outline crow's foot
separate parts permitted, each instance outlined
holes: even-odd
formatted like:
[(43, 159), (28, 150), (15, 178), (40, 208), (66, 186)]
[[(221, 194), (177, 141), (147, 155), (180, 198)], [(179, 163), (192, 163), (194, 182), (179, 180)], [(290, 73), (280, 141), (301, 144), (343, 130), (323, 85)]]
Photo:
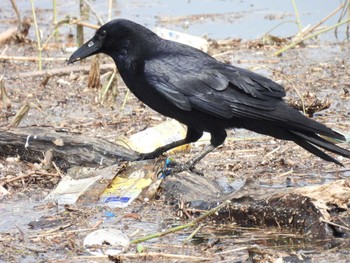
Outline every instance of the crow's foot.
[(191, 161), (187, 162), (183, 164), (177, 162), (172, 158), (170, 157), (166, 159), (164, 166), (158, 173), (159, 178), (163, 178), (167, 176), (185, 171), (190, 171), (193, 173), (203, 176), (203, 173), (195, 168), (195, 164)]

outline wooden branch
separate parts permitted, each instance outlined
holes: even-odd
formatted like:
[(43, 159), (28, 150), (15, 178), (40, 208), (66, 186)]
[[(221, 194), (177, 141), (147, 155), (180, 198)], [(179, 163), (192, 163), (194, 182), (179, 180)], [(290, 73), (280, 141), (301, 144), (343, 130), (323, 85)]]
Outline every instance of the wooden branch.
[(108, 259), (114, 262), (123, 262), (124, 259), (128, 261), (129, 260), (137, 260), (137, 262), (152, 262), (150, 261), (157, 262), (167, 262), (171, 260), (178, 260), (175, 262), (200, 262), (213, 261), (213, 258), (211, 256), (205, 257), (194, 256), (188, 255), (174, 254), (166, 253), (150, 252), (145, 253), (137, 253), (133, 254), (133, 253), (114, 255), (113, 256), (109, 255), (87, 256), (77, 256), (73, 259), (83, 260), (94, 261), (101, 259)]
[(138, 154), (131, 150), (126, 149), (121, 146), (112, 143), (103, 139), (69, 133), (62, 131), (55, 131), (51, 128), (34, 127), (28, 128), (15, 128), (5, 131), (0, 131), (0, 156), (8, 157), (9, 156), (18, 156), (23, 160), (33, 162), (40, 162), (44, 157), (44, 152), (51, 151), (53, 155), (53, 160), (59, 168), (65, 170), (73, 166), (105, 167), (123, 161), (132, 161), (138, 159)]
[(13, 36), (17, 31), (17, 29), (15, 28), (10, 28), (6, 30), (1, 33), (0, 34), (0, 43), (4, 42), (8, 40), (13, 37)]
[(179, 231), (196, 225), (210, 216), (211, 216), (216, 213), (224, 207), (230, 204), (230, 201), (226, 201), (222, 203), (213, 208), (208, 211), (207, 211), (202, 215), (196, 218), (190, 222), (185, 224), (181, 225), (168, 229), (164, 231), (158, 232), (141, 238), (135, 239), (130, 242), (130, 244), (135, 244), (146, 241), (152, 239), (161, 237), (165, 235)]
[(81, 25), (81, 26), (93, 29), (97, 29), (101, 26), (97, 25), (96, 25), (89, 23), (76, 19), (72, 19), (68, 22), (71, 24)]
[(259, 227), (273, 227), (281, 230), (304, 235), (311, 238), (320, 239), (332, 238), (342, 234), (346, 236), (350, 234), (350, 226), (345, 222), (349, 222), (350, 192), (350, 179), (336, 181), (322, 185), (303, 187), (293, 187), (280, 189), (261, 187), (257, 181), (251, 179), (247, 179), (246, 184), (237, 191), (232, 192), (231, 194), (218, 197), (223, 191), (213, 178), (200, 176), (188, 172), (177, 175), (169, 176), (164, 179), (161, 185), (167, 201), (174, 199), (174, 202), (180, 199), (189, 204), (192, 209), (207, 210), (226, 200), (230, 200), (231, 204), (222, 209), (210, 218), (218, 222), (233, 221), (242, 226)]
[[(8, 60), (25, 61), (39, 61), (39, 59), (36, 55), (36, 57), (32, 56), (11, 56), (4, 55), (0, 56), (0, 61), (4, 60)], [(68, 58), (56, 57), (42, 57), (41, 60), (44, 61), (48, 61), (52, 62), (57, 61), (66, 61), (67, 59)]]
[(342, 233), (346, 235), (350, 233), (347, 226), (335, 229), (334, 224), (344, 225), (349, 219), (348, 206), (350, 203), (350, 179), (345, 180), (338, 180), (327, 184), (308, 187), (297, 187), (281, 189), (265, 189), (256, 185), (252, 187), (246, 184), (242, 189), (232, 194), (232, 205), (225, 211), (219, 212), (219, 218), (223, 218), (234, 221), (243, 226), (270, 227), (276, 227), (283, 231), (289, 231), (302, 234), (310, 238), (321, 239), (333, 238)]
[[(69, 74), (72, 72), (81, 72), (88, 73), (90, 70), (90, 65), (83, 66), (81, 65), (75, 65), (73, 66), (65, 67), (49, 69), (45, 70), (37, 71), (39, 70), (28, 72), (20, 73), (17, 75), (12, 76), (12, 78), (26, 78), (31, 77), (44, 76), (45, 74), (54, 75), (64, 75)], [(106, 64), (100, 65), (101, 74), (109, 70), (113, 70), (116, 68), (114, 63), (109, 63), (111, 64)]]

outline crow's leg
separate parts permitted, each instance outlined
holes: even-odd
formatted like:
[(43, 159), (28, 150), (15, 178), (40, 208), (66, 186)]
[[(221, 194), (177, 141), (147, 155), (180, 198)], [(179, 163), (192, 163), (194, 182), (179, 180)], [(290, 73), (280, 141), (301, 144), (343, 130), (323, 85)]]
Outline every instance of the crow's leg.
[(201, 172), (199, 172), (195, 169), (195, 165), (201, 160), (209, 153), (224, 142), (226, 138), (227, 135), (225, 130), (223, 129), (224, 130), (214, 131), (216, 132), (211, 132), (211, 141), (210, 145), (206, 146), (198, 155), (184, 164), (175, 164), (174, 167), (168, 168), (169, 171), (167, 171), (168, 175), (170, 173), (178, 173), (182, 171), (189, 170), (193, 172), (201, 174)]
[(198, 140), (203, 135), (203, 131), (198, 131), (189, 127), (187, 129), (187, 133), (185, 138), (168, 144), (160, 147), (156, 149), (152, 152), (143, 154), (140, 154), (139, 159), (140, 160), (152, 159), (160, 155), (169, 150), (179, 146), (194, 142)]

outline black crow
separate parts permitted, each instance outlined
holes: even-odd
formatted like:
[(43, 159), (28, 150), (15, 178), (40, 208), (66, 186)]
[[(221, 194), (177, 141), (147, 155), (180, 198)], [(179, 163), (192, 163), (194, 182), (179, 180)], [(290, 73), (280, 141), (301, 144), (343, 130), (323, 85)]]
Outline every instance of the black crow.
[(211, 134), (210, 144), (199, 155), (188, 162), (178, 167), (176, 171), (193, 168), (195, 164), (211, 151), (223, 143), (227, 135), (226, 128), (243, 128), (280, 139), (293, 141), (301, 147), (323, 159), (341, 165), (339, 161), (320, 150), (321, 148), (339, 155), (350, 158), (350, 151), (340, 147), (323, 138), (328, 137), (344, 141), (344, 136), (320, 123), (306, 117), (298, 111), (288, 106), (282, 99), (285, 95), (285, 91), (282, 86), (271, 80), (248, 70), (229, 65), (218, 61), (204, 52), (183, 44), (162, 39), (150, 30), (134, 22), (123, 19), (117, 19), (107, 23), (98, 29), (94, 37), (74, 52), (69, 59), (69, 64), (98, 53), (103, 53), (108, 55), (113, 59), (124, 82), (137, 98), (156, 111), (166, 116), (176, 119), (187, 126), (187, 134), (185, 138), (161, 147), (150, 153), (141, 155), (141, 159), (153, 158), (177, 146), (197, 141), (202, 135), (204, 131)]

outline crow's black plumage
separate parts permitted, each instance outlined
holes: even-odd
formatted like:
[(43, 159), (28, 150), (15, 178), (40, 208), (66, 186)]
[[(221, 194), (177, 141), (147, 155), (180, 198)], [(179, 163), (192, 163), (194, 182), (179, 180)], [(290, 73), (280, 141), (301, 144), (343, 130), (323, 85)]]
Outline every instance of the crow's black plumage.
[(120, 74), (128, 88), (142, 101), (156, 111), (166, 116), (176, 119), (188, 127), (186, 138), (159, 148), (151, 153), (142, 155), (142, 158), (152, 158), (170, 149), (183, 144), (197, 141), (205, 131), (211, 133), (211, 144), (198, 156), (182, 167), (187, 168), (191, 167), (213, 149), (223, 143), (226, 137), (226, 128), (243, 128), (280, 139), (293, 141), (308, 151), (327, 161), (341, 164), (338, 160), (323, 152), (321, 148), (348, 158), (350, 157), (350, 152), (330, 142), (319, 135), (345, 141), (345, 137), (322, 124), (306, 117), (296, 110), (288, 106), (282, 99), (285, 95), (284, 87), (267, 78), (247, 70), (219, 62), (207, 54), (189, 46), (162, 39), (145, 27), (130, 21), (122, 19), (116, 19), (104, 25), (98, 29), (94, 37), (77, 50), (69, 59), (70, 63), (98, 53), (103, 53), (112, 57), (115, 62)]

